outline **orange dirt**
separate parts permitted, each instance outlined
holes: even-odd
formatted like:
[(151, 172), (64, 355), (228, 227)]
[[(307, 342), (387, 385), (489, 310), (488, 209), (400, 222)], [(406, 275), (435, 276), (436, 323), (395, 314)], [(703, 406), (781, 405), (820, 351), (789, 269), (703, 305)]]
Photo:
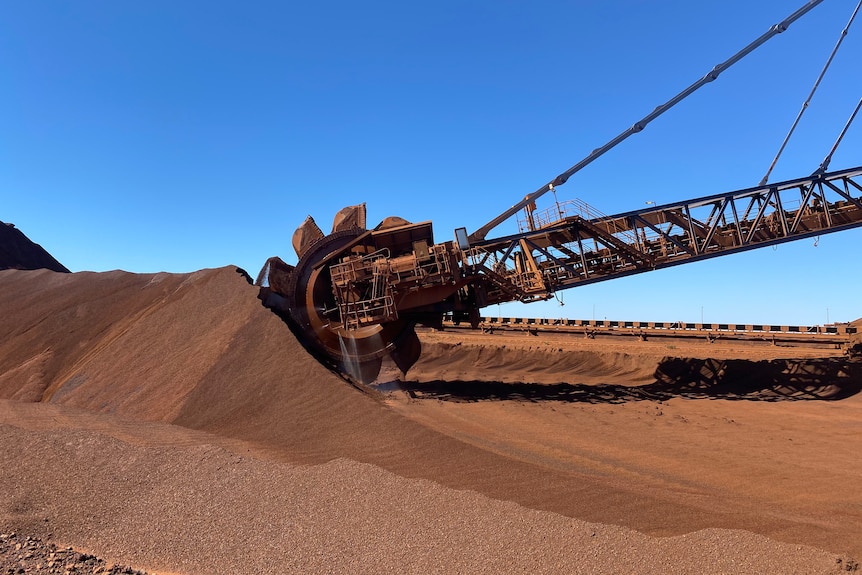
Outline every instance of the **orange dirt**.
[[(0, 526), (32, 530), (151, 570), (189, 573), (224, 572), (305, 572), (332, 567), (336, 570), (473, 571), (573, 572), (829, 572), (855, 564), (847, 556), (862, 557), (862, 403), (859, 365), (835, 351), (702, 344), (671, 348), (665, 343), (517, 337), (422, 332), (424, 354), (399, 391), (377, 393), (357, 390), (310, 358), (281, 321), (258, 303), (255, 289), (232, 267), (185, 274), (74, 273), (8, 270), (0, 272), (0, 426), (6, 448), (0, 478)], [(269, 528), (270, 546), (214, 550), (224, 538), (258, 538)], [(205, 534), (176, 541), (184, 523)], [(265, 567), (275, 557), (283, 568)], [(148, 525), (134, 524), (144, 514)]]

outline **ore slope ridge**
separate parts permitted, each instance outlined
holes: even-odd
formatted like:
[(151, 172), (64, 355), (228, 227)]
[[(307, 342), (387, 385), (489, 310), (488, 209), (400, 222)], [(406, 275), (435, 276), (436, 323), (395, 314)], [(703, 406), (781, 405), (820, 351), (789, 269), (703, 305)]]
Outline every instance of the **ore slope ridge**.
[(474, 490), (489, 496), (590, 521), (624, 524), (647, 533), (680, 534), (708, 527), (726, 527), (771, 533), (782, 527), (746, 511), (730, 516), (659, 493), (632, 493), (629, 487), (572, 471), (562, 471), (488, 451), (403, 417), (375, 398), (353, 388), (318, 363), (299, 344), (281, 320), (260, 305), (255, 288), (233, 267), (178, 274), (134, 274), (122, 272), (60, 274), (48, 271), (0, 270), (0, 399), (50, 403), (120, 416), (124, 419), (168, 422), (258, 444), (280, 460), (315, 463), (345, 458), (378, 466), (405, 477), (423, 477), (453, 488)]
[(60, 263), (39, 245), (31, 241), (26, 235), (11, 224), (0, 221), (0, 270), (9, 269), (34, 270), (43, 268), (58, 272), (70, 272), (67, 268)]

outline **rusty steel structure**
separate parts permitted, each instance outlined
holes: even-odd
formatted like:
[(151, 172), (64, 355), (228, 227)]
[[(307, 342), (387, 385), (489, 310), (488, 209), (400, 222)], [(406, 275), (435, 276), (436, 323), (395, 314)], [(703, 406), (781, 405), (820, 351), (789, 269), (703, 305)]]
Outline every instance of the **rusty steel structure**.
[(606, 217), (586, 218), (580, 213), (570, 213), (568, 204), (557, 204), (541, 215), (530, 211), (526, 220), (528, 231), (500, 239), (477, 242), (468, 252), (469, 268), (475, 272), (512, 265), (524, 271), (510, 294), (520, 301), (548, 298), (553, 291), (623, 276), (847, 229), (862, 225), (862, 167), (850, 169), (679, 202)]
[[(453, 240), (436, 243), (431, 222), (411, 223), (396, 217), (387, 218), (374, 228), (367, 229), (365, 204), (343, 208), (335, 217), (330, 233), (326, 235), (310, 216), (295, 232), (292, 243), (299, 259), (295, 267), (270, 257), (257, 279), (263, 303), (283, 316), (310, 351), (359, 383), (375, 380), (385, 357), (390, 357), (405, 373), (419, 357), (420, 347), (414, 328), (417, 324), (440, 326), (445, 318), (478, 326), (482, 307), (508, 301), (532, 302), (550, 299), (559, 290), (862, 226), (862, 167), (826, 172), (824, 163), (812, 176), (607, 216), (599, 214), (582, 202), (556, 202), (549, 209), (537, 210), (535, 199), (566, 181), (570, 176), (709, 81), (819, 3), (809, 3), (634, 126), (472, 234), (464, 228), (456, 229)], [(519, 233), (486, 240), (490, 230), (520, 212)]]
[[(481, 317), (478, 327), (483, 333), (543, 335), (563, 335), (567, 337), (578, 335), (590, 339), (609, 337), (634, 337), (644, 341), (655, 339), (674, 339), (701, 340), (711, 343), (721, 340), (730, 341), (759, 342), (772, 345), (793, 346), (798, 345), (824, 347), (834, 349), (849, 349), (859, 331), (856, 325), (844, 322), (821, 325), (800, 326), (796, 325), (749, 324), (731, 323), (704, 323), (677, 321), (638, 321), (554, 318)], [(445, 330), (472, 330), (471, 326), (463, 324), (448, 317), (442, 322)]]

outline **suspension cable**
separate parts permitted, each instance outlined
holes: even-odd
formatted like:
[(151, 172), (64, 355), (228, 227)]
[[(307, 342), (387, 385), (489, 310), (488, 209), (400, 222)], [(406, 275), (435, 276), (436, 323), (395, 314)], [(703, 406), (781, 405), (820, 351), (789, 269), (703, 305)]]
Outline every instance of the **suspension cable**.
[(772, 171), (777, 163), (787, 144), (809, 104), (840, 46), (847, 34), (851, 25), (862, 5), (862, 0), (860, 0), (853, 12), (847, 24), (841, 33), (838, 40), (826, 62), (809, 94), (778, 151), (762, 180), (758, 184), (762, 186), (766, 184)]
[(836, 141), (828, 154), (813, 175), (817, 175), (825, 173), (831, 161), (833, 155), (848, 129), (854, 119), (862, 106), (862, 97), (858, 102), (855, 109), (850, 116)]
[(470, 242), (484, 240), (486, 234), (530, 203), (534, 201), (547, 192), (564, 183), (574, 174), (632, 135), (643, 130), (646, 125), (707, 83), (712, 82), (725, 70), (752, 52), (771, 38), (785, 31), (793, 23), (825, 0), (809, 0), (806, 4), (782, 21), (772, 27), (758, 38), (724, 62), (718, 64), (702, 78), (694, 83), (667, 102), (659, 106), (652, 112), (625, 131), (601, 147), (593, 150), (589, 155), (547, 184), (543, 186), (471, 234), (468, 238)]

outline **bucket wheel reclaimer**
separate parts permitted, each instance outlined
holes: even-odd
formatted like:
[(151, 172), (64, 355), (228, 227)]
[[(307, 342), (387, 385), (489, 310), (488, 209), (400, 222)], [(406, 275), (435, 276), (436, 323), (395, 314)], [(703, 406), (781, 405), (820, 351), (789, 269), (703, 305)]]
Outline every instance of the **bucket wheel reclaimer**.
[[(434, 244), (431, 222), (411, 223), (393, 216), (367, 230), (365, 204), (346, 207), (336, 214), (330, 234), (325, 235), (310, 216), (294, 233), (292, 242), (299, 260), (294, 267), (275, 257), (268, 260), (258, 278), (261, 301), (284, 319), (303, 343), (316, 357), (359, 383), (373, 383), (387, 357), (404, 373), (418, 360), (422, 348), (413, 328), (418, 324), (441, 327), (444, 314), (455, 323), (466, 321), (478, 327), (481, 307), (513, 301), (528, 302), (551, 299), (558, 290), (862, 226), (862, 166), (826, 173), (828, 161), (860, 107), (861, 100), (826, 160), (811, 176), (754, 187), (597, 218), (560, 208), (536, 213), (536, 201), (705, 85), (823, 1), (812, 0), (613, 139), (472, 233), (461, 227), (455, 230), (455, 240)], [(523, 209), (526, 214), (517, 234), (486, 240), (488, 233)]]
[[(365, 229), (365, 204), (345, 208), (336, 215), (331, 234), (325, 236), (310, 216), (293, 234), (293, 245), (299, 259), (295, 267), (286, 264), (278, 258), (270, 258), (258, 278), (264, 304), (280, 313), (306, 347), (319, 358), (358, 383), (370, 383), (376, 379), (384, 361), (390, 359), (405, 373), (418, 359), (421, 348), (413, 327), (418, 323), (440, 325), (443, 313), (412, 297), (408, 293), (427, 293), (420, 287), (437, 265), (422, 265), (413, 250), (420, 249), (419, 259), (423, 259), (433, 242), (430, 223), (412, 224), (400, 218), (389, 217), (373, 230)], [(448, 295), (458, 291), (449, 277), (446, 282)], [(398, 273), (393, 277), (392, 268), (398, 268)]]

